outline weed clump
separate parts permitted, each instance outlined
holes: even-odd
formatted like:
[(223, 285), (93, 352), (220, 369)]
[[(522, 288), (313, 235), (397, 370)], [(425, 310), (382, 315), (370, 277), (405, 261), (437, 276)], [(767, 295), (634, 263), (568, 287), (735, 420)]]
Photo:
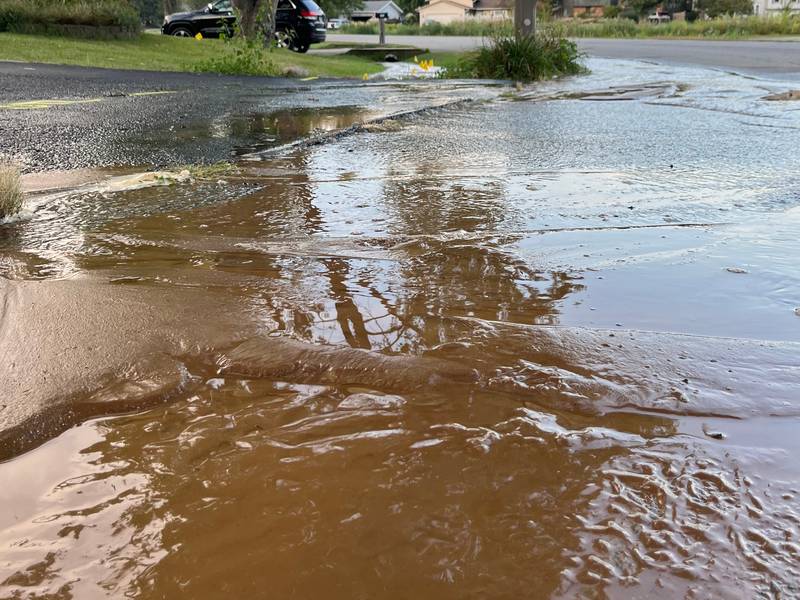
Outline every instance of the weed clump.
[(235, 37), (230, 39), (226, 39), (222, 49), (219, 53), (211, 58), (196, 63), (191, 66), (195, 72), (209, 72), (230, 75), (277, 76), (283, 73), (269, 54), (269, 50), (259, 41), (246, 39), (242, 37)]
[(214, 162), (216, 163), (206, 164), (188, 165), (182, 168), (182, 172), (185, 171), (193, 178), (203, 180), (212, 180), (227, 176), (232, 176), (240, 174), (240, 169), (232, 163), (227, 161)]
[(20, 175), (19, 169), (12, 165), (8, 164), (0, 163), (0, 220), (14, 215), (22, 209), (23, 193), (21, 188)]
[(543, 30), (536, 35), (518, 38), (502, 35), (492, 37), (487, 45), (480, 49), (467, 55), (449, 75), (453, 76), (492, 79), (508, 79), (520, 82), (529, 82), (564, 75), (576, 74), (586, 71), (581, 62), (582, 56), (575, 43), (551, 31)]

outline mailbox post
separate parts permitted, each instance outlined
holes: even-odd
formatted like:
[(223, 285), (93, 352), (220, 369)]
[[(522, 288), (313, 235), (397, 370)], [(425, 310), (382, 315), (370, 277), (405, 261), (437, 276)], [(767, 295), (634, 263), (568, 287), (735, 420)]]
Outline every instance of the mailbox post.
[(375, 13), (375, 17), (379, 20), (379, 44), (382, 46), (386, 44), (385, 37), (385, 23), (388, 18), (388, 13)]

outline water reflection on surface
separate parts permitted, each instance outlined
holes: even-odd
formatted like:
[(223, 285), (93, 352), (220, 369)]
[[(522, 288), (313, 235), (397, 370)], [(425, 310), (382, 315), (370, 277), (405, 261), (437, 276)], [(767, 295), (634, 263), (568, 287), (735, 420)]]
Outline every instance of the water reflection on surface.
[[(29, 220), (4, 227), (1, 241), (3, 377), (9, 390), (0, 417), (0, 595), (12, 597), (292, 597), (630, 597), (635, 594), (693, 598), (792, 597), (800, 594), (800, 475), (794, 462), (800, 368), (798, 205), (795, 115), (760, 106), (748, 86), (730, 74), (702, 81), (697, 72), (671, 71), (642, 66), (600, 65), (587, 79), (544, 84), (528, 101), (459, 106), (405, 121), (400, 131), (371, 131), (242, 163), (243, 174), (214, 181), (102, 194), (94, 191), (41, 198)], [(330, 123), (324, 110), (227, 118), (191, 135), (242, 137), (247, 152), (321, 128), (344, 126), (369, 112), (346, 107)], [(784, 126), (768, 137), (738, 126), (741, 116)], [(703, 109), (702, 127), (676, 127), (676, 114)], [(631, 85), (599, 94), (611, 79), (622, 77)]]

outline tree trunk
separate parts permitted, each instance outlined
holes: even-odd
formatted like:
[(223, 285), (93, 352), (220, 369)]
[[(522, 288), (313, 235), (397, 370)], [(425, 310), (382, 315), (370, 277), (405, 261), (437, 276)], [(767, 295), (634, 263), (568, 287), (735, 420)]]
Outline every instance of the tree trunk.
[(233, 4), (239, 10), (239, 26), (241, 34), (247, 38), (256, 39), (261, 36), (266, 46), (274, 37), (277, 5), (278, 0), (233, 0)]

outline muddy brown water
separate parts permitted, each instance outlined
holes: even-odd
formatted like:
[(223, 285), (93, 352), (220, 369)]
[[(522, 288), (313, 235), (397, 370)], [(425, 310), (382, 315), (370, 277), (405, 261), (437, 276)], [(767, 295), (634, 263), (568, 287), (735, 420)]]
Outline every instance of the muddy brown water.
[[(529, 99), (462, 105), (404, 121), (399, 131), (369, 131), (261, 157), (252, 153), (275, 120), (236, 117), (207, 131), (256, 127), (238, 177), (111, 192), (101, 186), (33, 197), (28, 218), (2, 226), (0, 353), (0, 598), (191, 597), (471, 598), (546, 597), (792, 598), (800, 596), (800, 470), (796, 461), (800, 423), (800, 226), (796, 113), (760, 100), (766, 84), (721, 74), (598, 61), (588, 78), (542, 85)], [(337, 128), (358, 122), (360, 112), (350, 106), (324, 113)], [(287, 129), (308, 132), (308, 113)]]

